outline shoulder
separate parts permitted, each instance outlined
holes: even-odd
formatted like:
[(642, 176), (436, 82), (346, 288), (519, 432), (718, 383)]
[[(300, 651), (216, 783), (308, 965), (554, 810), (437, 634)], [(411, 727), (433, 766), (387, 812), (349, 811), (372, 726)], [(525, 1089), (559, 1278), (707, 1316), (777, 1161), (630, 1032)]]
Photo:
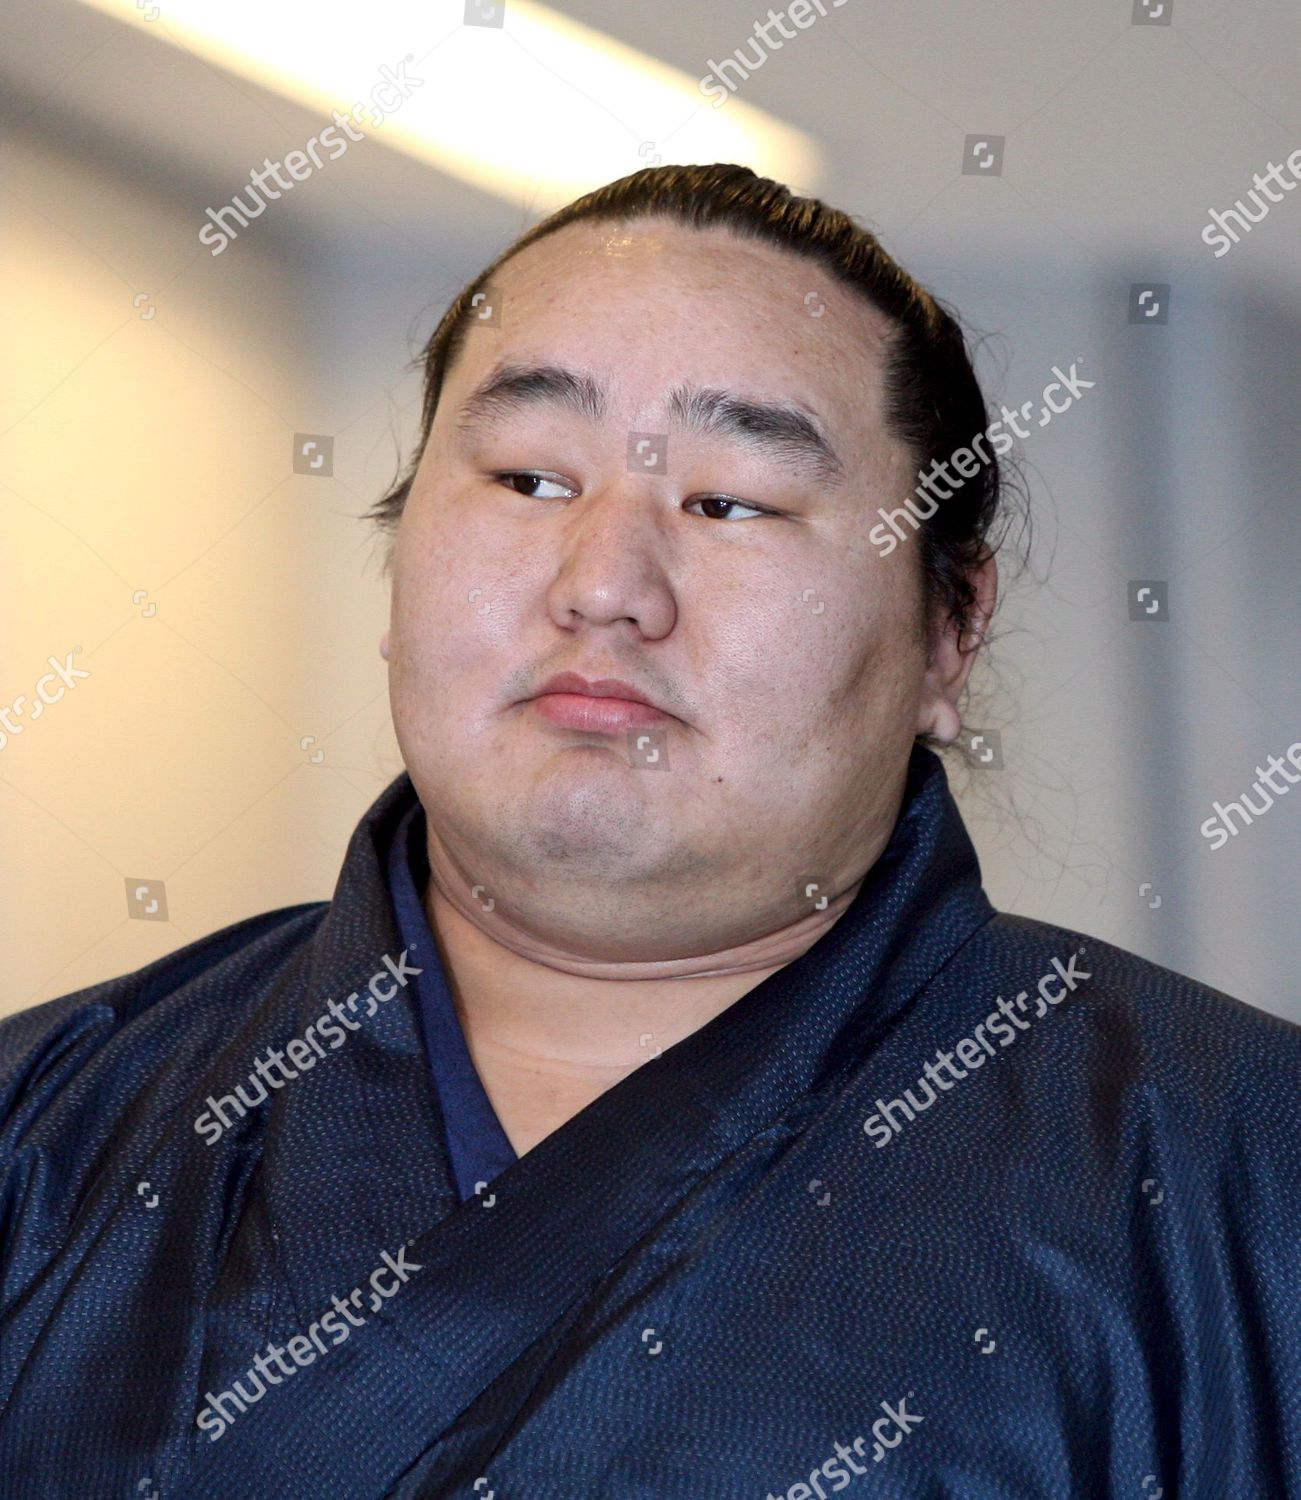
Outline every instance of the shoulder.
[(1036, 959), (1052, 967), (1052, 957), (1078, 953), (1077, 968), (1090, 970), (1090, 979), (1077, 988), (1078, 997), (1113, 1013), (1118, 1021), (1126, 1015), (1174, 1042), (1181, 1036), (1192, 1042), (1205, 1033), (1197, 1027), (1207, 1028), (1222, 1045), (1280, 1048), (1283, 1056), (1301, 1057), (1301, 1025), (1251, 1004), (1095, 936), (1042, 921), (999, 912), (977, 936), (998, 948), (1004, 959), (1023, 963)]
[(328, 902), (316, 902), (278, 909), (241, 920), (182, 947), (142, 968), (24, 1010), (0, 1021), (0, 1156), (8, 1155), (32, 1124), (66, 1099), (94, 1133), (86, 1109), (111, 1114), (111, 1105), (134, 1096), (163, 1058), (179, 1062), (182, 1051), (201, 1058), (256, 1003), (266, 984), (306, 945), (328, 909)]
[(1115, 1108), (1143, 1099), (1149, 1111), (1209, 1149), (1216, 1143), (1278, 1149), (1292, 1160), (1301, 1180), (1301, 1026), (1087, 933), (1000, 912), (972, 939), (967, 951), (978, 972), (986, 968), (1009, 1001), (1023, 990), (1036, 997), (1040, 976), (1049, 976), (1045, 989), (1054, 999), (1051, 1006), (1037, 1005), (1038, 1056), (1060, 1085), (1089, 1084), (1096, 1105), (1108, 1099)]

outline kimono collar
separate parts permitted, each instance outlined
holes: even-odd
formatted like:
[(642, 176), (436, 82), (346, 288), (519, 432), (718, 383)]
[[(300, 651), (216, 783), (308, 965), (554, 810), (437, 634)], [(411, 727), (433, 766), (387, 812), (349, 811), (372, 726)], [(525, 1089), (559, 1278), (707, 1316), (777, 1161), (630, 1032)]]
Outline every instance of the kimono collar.
[[(935, 752), (914, 744), (900, 813), (889, 841), (840, 920), (802, 955), (756, 985), (723, 1013), (616, 1084), (494, 1179), (494, 1212), (484, 1213), (479, 1199), (461, 1203), (452, 1183), (438, 1108), (420, 1033), (413, 984), (365, 1017), (321, 1066), (276, 1094), (267, 1131), (261, 1179), (297, 1313), (307, 1322), (365, 1275), (384, 1250), (449, 1229), (448, 1255), (470, 1253), (464, 1234), (521, 1232), (535, 1246), (552, 1222), (561, 1244), (568, 1224), (626, 1226), (662, 1211), (666, 1202), (749, 1138), (830, 1087), (877, 1045), (897, 1017), (966, 940), (996, 913), (982, 890), (978, 860)], [(405, 771), (378, 798), (353, 833), (330, 907), (289, 980), (298, 987), (297, 1034), (333, 1000), (343, 1003), (399, 955), (401, 943), (385, 878), (388, 844), (417, 795)], [(438, 962), (437, 955), (411, 952), (407, 963)], [(490, 1261), (499, 1254), (489, 1240), (477, 1252)]]

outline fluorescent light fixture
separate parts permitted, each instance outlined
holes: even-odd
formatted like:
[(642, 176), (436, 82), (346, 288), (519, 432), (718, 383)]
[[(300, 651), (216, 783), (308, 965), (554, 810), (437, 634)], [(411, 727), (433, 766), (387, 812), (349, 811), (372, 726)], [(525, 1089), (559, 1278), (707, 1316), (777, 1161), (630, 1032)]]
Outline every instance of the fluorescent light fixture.
[(240, 0), (81, 0), (91, 7), (320, 113), (324, 126), (335, 108), (347, 115), (355, 103), (369, 104), (387, 69), (423, 81), (378, 124), (358, 123), (367, 136), (507, 200), (544, 212), (594, 187), (648, 164), (735, 161), (806, 191), (816, 191), (822, 175), (821, 155), (811, 137), (734, 95), (715, 108), (691, 76), (532, 0), (469, 0), (479, 23), (466, 23), (466, 0), (368, 0), (339, 25), (330, 9)]

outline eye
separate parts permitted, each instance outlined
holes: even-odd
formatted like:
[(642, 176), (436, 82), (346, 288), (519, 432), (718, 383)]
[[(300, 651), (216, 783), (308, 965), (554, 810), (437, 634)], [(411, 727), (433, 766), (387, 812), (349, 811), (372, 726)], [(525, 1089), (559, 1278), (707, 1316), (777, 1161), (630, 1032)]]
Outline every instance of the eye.
[[(705, 514), (706, 519), (748, 519), (754, 516), (772, 515), (776, 513), (760, 507), (749, 506), (740, 501), (723, 496), (712, 495), (695, 498), (687, 503), (687, 508), (696, 505), (725, 508), (723, 513)], [(750, 516), (735, 516), (736, 511), (750, 511)]]
[[(531, 471), (505, 471), (494, 474), (493, 478), (515, 489), (515, 480), (527, 486), (551, 485), (567, 493), (571, 497), (577, 492), (564, 481), (551, 476)], [(535, 489), (517, 489), (516, 492), (531, 498), (562, 498), (564, 496), (540, 494)]]

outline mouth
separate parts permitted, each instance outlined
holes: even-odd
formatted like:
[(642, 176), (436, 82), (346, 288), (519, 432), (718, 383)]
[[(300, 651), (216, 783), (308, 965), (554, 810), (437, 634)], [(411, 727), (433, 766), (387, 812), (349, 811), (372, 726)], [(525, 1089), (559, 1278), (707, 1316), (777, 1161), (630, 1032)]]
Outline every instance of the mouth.
[(590, 682), (574, 672), (564, 672), (551, 677), (528, 703), (543, 718), (561, 727), (599, 733), (620, 733), (630, 729), (651, 727), (668, 723), (672, 716), (662, 710), (632, 685), (617, 679), (600, 679)]

